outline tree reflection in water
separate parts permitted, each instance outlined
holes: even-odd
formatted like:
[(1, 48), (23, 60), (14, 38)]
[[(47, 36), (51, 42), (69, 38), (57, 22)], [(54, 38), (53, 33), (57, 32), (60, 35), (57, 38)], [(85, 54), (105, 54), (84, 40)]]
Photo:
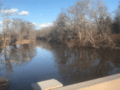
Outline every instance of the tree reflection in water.
[(13, 71), (13, 69), (14, 67), (24, 65), (31, 61), (32, 59), (36, 54), (36, 45), (34, 44), (25, 44), (21, 45), (14, 45), (8, 46), (2, 49), (0, 49), (0, 70), (6, 69), (7, 75), (11, 75)]
[(82, 48), (78, 48), (76, 47), (72, 48), (68, 48), (67, 46), (54, 43), (48, 43), (44, 41), (38, 41), (37, 44), (37, 46), (39, 46), (45, 49), (50, 50), (53, 54), (53, 55), (55, 62), (55, 66), (58, 68), (59, 72), (59, 73), (63, 79), (63, 81), (65, 81), (75, 83), (89, 80), (101, 77), (110, 75), (115, 74), (120, 72), (120, 54), (119, 56), (120, 50), (104, 49), (98, 49)]
[[(75, 83), (80, 82), (97, 78), (113, 74), (118, 73), (120, 72), (120, 55), (119, 56), (120, 50), (103, 49), (98, 49), (98, 50), (87, 48), (67, 48), (66, 46), (62, 45), (59, 47), (60, 46), (55, 46), (51, 45), (54, 47), (52, 51), (53, 51), (54, 57), (55, 57), (56, 67), (58, 67), (60, 73), (63, 78), (64, 81), (72, 81), (72, 83)], [(115, 69), (118, 69), (119, 71), (115, 71)]]
[[(43, 48), (52, 52), (55, 66), (58, 70), (53, 73), (50, 73), (50, 78), (54, 78), (54, 74), (59, 76), (63, 79), (60, 81), (64, 81), (62, 83), (65, 85), (74, 83), (81, 82), (97, 78), (110, 75), (115, 74), (120, 72), (120, 54), (119, 56), (120, 50), (104, 49), (99, 49), (81, 48), (73, 47), (75, 48), (69, 48), (66, 46), (62, 44), (50, 43), (43, 41), (37, 41), (36, 46), (35, 44), (31, 44), (17, 45), (10, 46), (2, 49), (0, 49), (0, 70), (5, 69), (10, 75), (13, 71), (13, 69), (14, 67), (24, 65), (31, 61), (32, 59), (36, 54), (36, 47), (38, 47)], [(36, 75), (42, 75), (42, 73), (36, 73)], [(39, 69), (42, 70), (45, 74), (49, 72), (45, 72), (43, 69)], [(47, 77), (48, 76), (44, 76), (45, 80)], [(39, 57), (38, 61), (40, 59)], [(46, 58), (41, 58), (44, 59)], [(54, 64), (49, 64), (52, 65)], [(35, 69), (37, 68), (36, 66)], [(55, 74), (58, 73), (60, 74)], [(50, 58), (49, 60), (51, 60)], [(44, 63), (46, 63), (45, 61)], [(58, 77), (57, 79), (59, 79)]]

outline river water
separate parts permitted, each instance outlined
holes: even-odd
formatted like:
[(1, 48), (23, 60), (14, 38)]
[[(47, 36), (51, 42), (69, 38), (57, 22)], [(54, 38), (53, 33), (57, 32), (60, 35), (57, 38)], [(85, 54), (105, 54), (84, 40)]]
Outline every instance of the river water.
[(44, 41), (37, 41), (36, 43), (32, 44), (16, 45), (8, 46), (5, 48), (1, 48), (0, 51), (0, 75), (5, 78), (7, 78), (10, 80), (9, 83), (9, 90), (31, 90), (31, 84), (34, 83), (45, 80), (51, 79), (55, 79), (61, 82), (64, 86), (76, 83), (94, 79), (119, 73), (120, 71), (120, 50), (102, 49), (96, 49), (98, 50), (87, 48), (78, 48), (76, 47), (72, 48), (68, 48), (67, 46), (60, 44), (52, 43), (48, 43)]

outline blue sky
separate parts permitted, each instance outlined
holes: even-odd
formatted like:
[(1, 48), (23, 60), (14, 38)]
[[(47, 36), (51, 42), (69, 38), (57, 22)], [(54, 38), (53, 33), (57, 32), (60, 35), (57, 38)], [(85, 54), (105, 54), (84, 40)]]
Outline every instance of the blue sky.
[[(12, 16), (9, 17), (12, 18), (21, 18), (25, 20), (27, 20), (31, 22), (36, 24), (37, 25), (37, 29), (39, 29), (41, 24), (41, 26), (49, 25), (56, 19), (58, 15), (64, 7), (65, 9), (67, 8), (71, 5), (73, 5), (76, 1), (80, 1), (78, 0), (1, 0), (4, 4), (4, 6), (8, 6), (9, 4), (10, 9), (13, 9), (13, 11), (16, 11), (16, 14)], [(103, 0), (106, 4), (108, 8), (108, 11), (111, 12), (112, 12), (116, 9), (117, 9), (119, 2), (119, 0)], [(26, 15), (23, 15), (24, 14)], [(1, 20), (2, 22), (2, 19)]]

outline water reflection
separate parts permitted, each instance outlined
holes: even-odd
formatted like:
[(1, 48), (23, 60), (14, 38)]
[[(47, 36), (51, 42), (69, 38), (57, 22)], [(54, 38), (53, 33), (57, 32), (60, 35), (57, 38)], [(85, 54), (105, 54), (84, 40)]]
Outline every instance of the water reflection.
[[(65, 85), (89, 80), (101, 77), (110, 75), (115, 74), (120, 72), (120, 54), (119, 56), (120, 50), (104, 49), (96, 49), (98, 50), (87, 48), (78, 48), (76, 47), (72, 48), (68, 48), (67, 46), (54, 43), (49, 43), (45, 41), (37, 41), (36, 44), (29, 44), (19, 45), (15, 45), (0, 49), (0, 70), (6, 70), (7, 74), (9, 75), (13, 74), (13, 76), (11, 80), (10, 90), (15, 90), (13, 89), (21, 90), (25, 89), (26, 90), (30, 90), (30, 85), (33, 83), (40, 81), (49, 79), (54, 78), (58, 80)], [(19, 68), (15, 70), (14, 68), (19, 67), (23, 67), (24, 68)], [(41, 57), (41, 55), (44, 55), (44, 57)], [(21, 82), (25, 82), (25, 84), (23, 83)], [(19, 88), (19, 89), (17, 88), (18, 86)], [(31, 61), (32, 59), (32, 63)], [(29, 62), (29, 66), (28, 64)]]
[(51, 51), (53, 53), (54, 61), (55, 59), (55, 64), (56, 68), (58, 68), (59, 73), (63, 79), (64, 81), (68, 81), (67, 83), (69, 84), (69, 82), (71, 83), (75, 83), (84, 81), (94, 79), (101, 77), (110, 75), (115, 74), (120, 72), (120, 54), (119, 56), (120, 50), (104, 49), (99, 49), (81, 48), (76, 48), (78, 47), (70, 48), (66, 47), (68, 46), (63, 45), (59, 45), (55, 43), (49, 43), (42, 41), (40, 41), (36, 44), (39, 46), (46, 49)]
[(54, 48), (51, 49), (53, 53), (55, 61), (56, 67), (58, 67), (60, 74), (63, 78), (64, 81), (72, 81), (72, 83), (75, 83), (80, 82), (97, 78), (114, 74), (120, 72), (120, 54), (119, 56), (120, 50), (104, 49), (94, 50), (96, 49), (82, 48), (67, 48), (67, 47), (63, 45), (59, 46), (50, 45)]
[(4, 48), (0, 49), (0, 63), (1, 65), (0, 70), (5, 69), (7, 73), (7, 75), (11, 75), (13, 71), (13, 69), (14, 67), (24, 65), (31, 61), (32, 59), (36, 54), (36, 45), (34, 44), (24, 44), (22, 45), (14, 45), (8, 46)]

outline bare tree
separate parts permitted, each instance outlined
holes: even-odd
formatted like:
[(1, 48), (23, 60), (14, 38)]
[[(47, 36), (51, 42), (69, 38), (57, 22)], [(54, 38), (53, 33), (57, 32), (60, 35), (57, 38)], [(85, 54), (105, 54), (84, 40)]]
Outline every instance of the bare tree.
[(8, 37), (10, 41), (11, 38), (10, 36), (9, 32), (10, 34), (10, 30), (9, 26), (10, 22), (9, 18), (4, 18), (3, 23), (3, 27), (4, 39), (4, 46), (6, 46), (6, 40)]
[[(48, 38), (52, 39), (49, 41), (54, 41), (64, 43), (69, 43), (69, 41), (70, 39), (72, 43), (69, 44), (75, 44), (74, 43), (75, 41), (79, 41), (79, 45), (86, 46), (94, 47), (95, 48), (103, 46), (111, 47), (115, 47), (115, 43), (111, 37), (112, 21), (112, 20), (109, 13), (108, 14), (107, 8), (104, 2), (103, 2), (99, 0), (79, 0), (72, 6), (71, 6), (63, 12), (59, 14), (53, 25), (53, 27), (49, 27), (42, 29), (38, 31), (36, 31), (40, 33), (37, 33), (37, 37), (44, 38)], [(72, 46), (74, 45), (70, 45)]]

